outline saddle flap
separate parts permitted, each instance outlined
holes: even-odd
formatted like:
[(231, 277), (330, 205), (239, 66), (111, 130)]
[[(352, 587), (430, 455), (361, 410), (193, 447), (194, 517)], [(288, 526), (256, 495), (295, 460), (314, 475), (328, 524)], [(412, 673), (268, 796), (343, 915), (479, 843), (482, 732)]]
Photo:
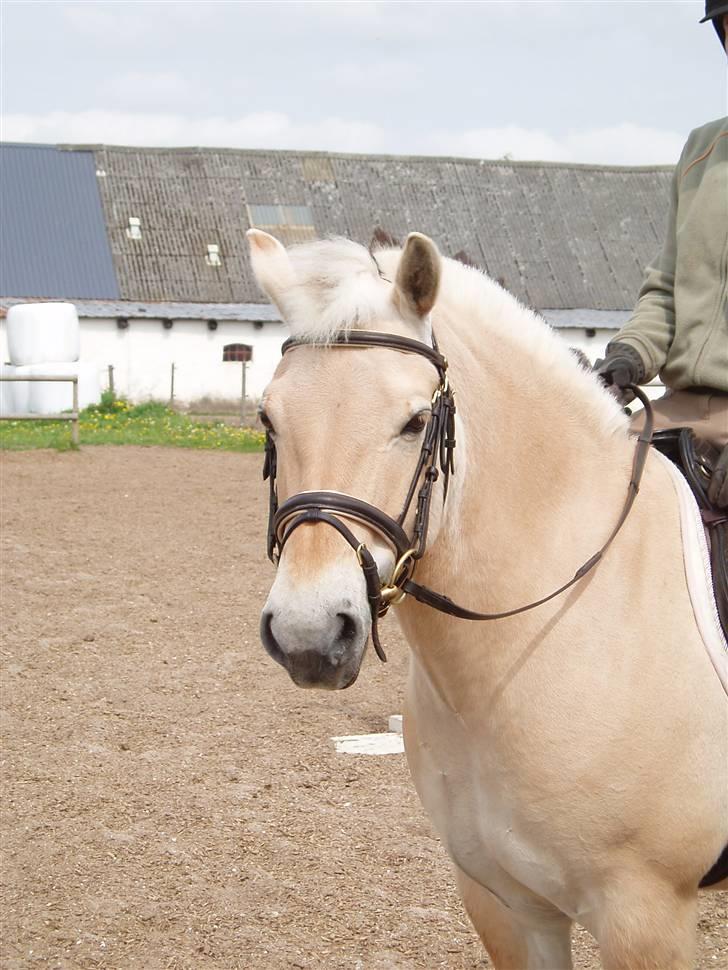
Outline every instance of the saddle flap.
[(728, 640), (728, 517), (725, 512), (713, 504), (708, 497), (709, 486), (720, 456), (720, 450), (708, 442), (698, 439), (691, 428), (685, 427), (654, 433), (653, 446), (669, 459), (681, 471), (691, 490), (700, 510), (709, 548), (713, 587), (717, 609), (724, 635)]

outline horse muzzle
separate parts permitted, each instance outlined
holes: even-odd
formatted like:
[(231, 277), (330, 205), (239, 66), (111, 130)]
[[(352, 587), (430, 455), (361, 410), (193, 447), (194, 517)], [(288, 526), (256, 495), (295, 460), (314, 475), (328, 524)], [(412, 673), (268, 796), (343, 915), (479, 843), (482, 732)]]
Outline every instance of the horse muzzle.
[(299, 687), (335, 690), (347, 688), (357, 679), (370, 631), (371, 618), (366, 601), (360, 594), (348, 595), (340, 590), (326, 596), (326, 588), (336, 588), (324, 583), (303, 596), (298, 589), (294, 594), (288, 585), (276, 582), (261, 615), (260, 633), (264, 648), (273, 659), (287, 670), (294, 683)]

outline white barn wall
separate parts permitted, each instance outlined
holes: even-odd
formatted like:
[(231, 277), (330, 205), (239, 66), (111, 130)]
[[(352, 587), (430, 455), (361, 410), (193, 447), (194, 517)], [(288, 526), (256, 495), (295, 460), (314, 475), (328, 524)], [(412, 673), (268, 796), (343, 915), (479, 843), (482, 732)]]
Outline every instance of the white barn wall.
[[(119, 329), (115, 318), (82, 317), (81, 322), (81, 361), (93, 363), (99, 370), (102, 387), (106, 387), (108, 364), (114, 365), (115, 392), (135, 402), (151, 399), (169, 400), (171, 363), (175, 363), (175, 401), (185, 403), (206, 397), (233, 402), (239, 401), (241, 390), (241, 363), (222, 361), (223, 347), (231, 343), (244, 343), (253, 346), (253, 361), (247, 368), (247, 395), (252, 400), (259, 398), (279, 362), (281, 346), (289, 332), (282, 323), (269, 321), (257, 328), (249, 322), (219, 320), (217, 329), (209, 331), (206, 321), (190, 319), (175, 320), (171, 329), (165, 329), (160, 319), (129, 319), (129, 328)], [(555, 330), (568, 346), (582, 350), (593, 363), (604, 356), (608, 342), (614, 335), (614, 328), (569, 327), (561, 325)], [(7, 361), (7, 336), (4, 319), (0, 328), (0, 354), (3, 361)], [(656, 396), (663, 391), (659, 384), (650, 389), (650, 396)]]
[[(204, 397), (240, 401), (242, 363), (222, 361), (225, 344), (242, 343), (253, 346), (253, 361), (247, 366), (246, 391), (250, 399), (259, 398), (280, 359), (280, 348), (288, 333), (283, 324), (267, 322), (257, 330), (252, 323), (219, 321), (216, 330), (210, 331), (205, 320), (176, 320), (171, 329), (164, 329), (161, 320), (129, 320), (129, 328), (119, 329), (115, 318), (81, 318), (81, 361), (93, 363), (99, 371), (103, 388), (107, 385), (108, 365), (113, 365), (116, 393), (136, 402), (152, 399), (168, 400), (170, 395), (171, 364), (175, 363), (175, 400), (182, 404)], [(4, 362), (8, 359), (6, 327), (4, 321), (0, 330), (0, 354)]]
[(614, 335), (614, 331), (603, 329), (594, 331), (594, 336), (588, 336), (583, 328), (559, 328), (555, 330), (567, 346), (581, 350), (588, 357), (592, 364), (605, 356), (607, 345)]
[(114, 367), (115, 387), (118, 393), (134, 401), (170, 398), (171, 363), (175, 363), (175, 400), (186, 403), (205, 396), (233, 401), (240, 398), (242, 364), (222, 361), (225, 344), (242, 343), (253, 346), (253, 361), (248, 365), (246, 374), (247, 396), (257, 399), (271, 376), (280, 357), (280, 348), (288, 333), (281, 324), (267, 323), (257, 330), (252, 323), (219, 321), (216, 331), (209, 330), (205, 321), (191, 320), (175, 321), (171, 329), (164, 329), (161, 320), (129, 320), (128, 329), (119, 329), (115, 320), (87, 319), (82, 321), (82, 357), (95, 360), (104, 369), (111, 363)]

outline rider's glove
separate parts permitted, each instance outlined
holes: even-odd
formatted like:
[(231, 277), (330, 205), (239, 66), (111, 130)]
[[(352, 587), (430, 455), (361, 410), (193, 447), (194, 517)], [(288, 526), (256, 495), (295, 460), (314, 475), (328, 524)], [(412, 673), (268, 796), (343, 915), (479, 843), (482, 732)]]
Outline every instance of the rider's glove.
[(708, 492), (708, 497), (712, 503), (721, 509), (728, 509), (728, 445), (723, 447), (712, 477)]
[(609, 345), (606, 359), (596, 362), (594, 369), (597, 374), (623, 404), (627, 404), (633, 399), (634, 395), (626, 389), (630, 384), (641, 384), (645, 377), (645, 369), (642, 359), (637, 351), (629, 345), (617, 342)]

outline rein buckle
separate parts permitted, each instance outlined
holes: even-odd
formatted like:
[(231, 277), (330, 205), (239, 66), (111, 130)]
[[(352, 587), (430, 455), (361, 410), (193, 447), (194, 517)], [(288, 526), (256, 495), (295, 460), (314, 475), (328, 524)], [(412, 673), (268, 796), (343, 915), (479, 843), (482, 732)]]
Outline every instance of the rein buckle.
[(387, 607), (399, 605), (404, 600), (406, 593), (400, 586), (405, 580), (411, 577), (415, 561), (416, 548), (409, 548), (399, 559), (395, 565), (388, 584), (382, 587), (380, 594), (382, 601)]

